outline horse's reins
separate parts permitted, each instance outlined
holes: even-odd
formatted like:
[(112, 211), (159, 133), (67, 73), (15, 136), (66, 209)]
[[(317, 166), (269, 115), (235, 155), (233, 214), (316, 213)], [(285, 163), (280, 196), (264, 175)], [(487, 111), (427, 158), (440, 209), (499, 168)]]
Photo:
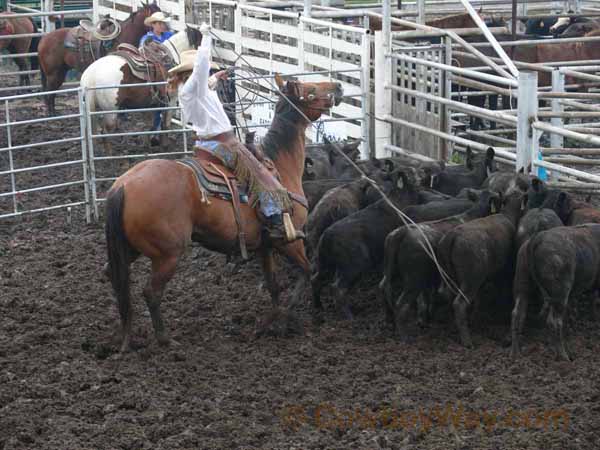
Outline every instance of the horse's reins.
[[(367, 176), (353, 160), (341, 150), (338, 146), (323, 135), (323, 139), (326, 144), (330, 145), (360, 174), (362, 178), (368, 181), (371, 185), (380, 195), (384, 201), (399, 217), (405, 226), (412, 225), (417, 229), (422, 238), (419, 243), (425, 252), (434, 263), (443, 281), (450, 287), (460, 294), (462, 298), (466, 301), (467, 305), (471, 303), (470, 299), (464, 294), (460, 288), (444, 270), (438, 261), (431, 243), (421, 228), (408, 216), (399, 209), (388, 197), (374, 180)], [(311, 126), (315, 127), (315, 125), (298, 106), (269, 79), (263, 79), (272, 87), (271, 91), (277, 93), (289, 103)], [(260, 75), (248, 61), (240, 54), (234, 50), (230, 50), (234, 53), (256, 74)], [(221, 40), (211, 29), (210, 32), (216, 39)]]

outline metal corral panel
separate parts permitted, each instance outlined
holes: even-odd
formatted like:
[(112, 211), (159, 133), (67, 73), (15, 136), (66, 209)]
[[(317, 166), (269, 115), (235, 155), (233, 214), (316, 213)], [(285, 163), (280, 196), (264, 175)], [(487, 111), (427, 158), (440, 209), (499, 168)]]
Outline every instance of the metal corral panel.
[[(443, 96), (443, 78), (441, 70), (398, 60), (392, 60), (392, 76), (396, 78), (392, 82), (398, 86), (423, 92), (437, 96)], [(389, 93), (393, 95), (392, 106), (393, 116), (436, 130), (440, 130), (441, 122), (441, 109), (439, 104), (426, 101), (407, 94), (395, 93)], [(434, 158), (438, 158), (440, 147), (440, 139), (428, 133), (405, 127), (393, 127), (393, 145)], [(405, 50), (394, 48), (394, 53), (401, 53), (409, 56), (444, 63), (444, 50), (439, 48), (435, 49), (425, 49), (421, 51)]]

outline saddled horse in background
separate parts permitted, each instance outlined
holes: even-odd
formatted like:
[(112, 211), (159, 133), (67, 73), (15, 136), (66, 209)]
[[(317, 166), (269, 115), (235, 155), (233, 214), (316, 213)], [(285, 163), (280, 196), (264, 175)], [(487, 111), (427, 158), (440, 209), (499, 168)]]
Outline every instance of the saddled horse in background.
[[(169, 342), (160, 311), (160, 303), (166, 286), (175, 273), (177, 264), (192, 241), (198, 242), (206, 248), (228, 254), (236, 250), (238, 243), (238, 231), (232, 203), (219, 197), (208, 196), (199, 189), (195, 173), (190, 167), (171, 160), (154, 159), (139, 163), (116, 180), (108, 193), (106, 208), (106, 235), (109, 260), (107, 270), (117, 298), (123, 333), (121, 351), (129, 348), (131, 328), (130, 283), (130, 264), (141, 254), (151, 259), (152, 267), (150, 276), (143, 292), (151, 316), (156, 338), (161, 345)], [(263, 151), (273, 162), (280, 176), (281, 184), (288, 190), (293, 201), (292, 219), (296, 229), (302, 229), (306, 221), (307, 212), (302, 185), (305, 154), (305, 131), (309, 124), (285, 98), (279, 98), (275, 108), (275, 116), (263, 143)], [(276, 80), (280, 90), (309, 120), (314, 121), (340, 102), (343, 94), (340, 84), (331, 82), (309, 83), (290, 81), (285, 84), (277, 75)], [(275, 277), (274, 249), (263, 242), (260, 223), (255, 209), (244, 203), (240, 206), (248, 250), (257, 250), (262, 256), (266, 284), (275, 308), (279, 301), (279, 289)], [(306, 278), (310, 275), (309, 261), (306, 256), (303, 241), (296, 241), (278, 250), (303, 270)], [(219, 170), (227, 172), (223, 166)]]
[[(186, 27), (186, 30), (177, 33), (162, 44), (147, 40), (145, 44), (136, 55), (136, 48), (126, 47), (113, 53), (98, 59), (87, 68), (82, 75), (80, 85), (88, 89), (86, 98), (90, 111), (111, 111), (122, 109), (144, 108), (166, 106), (168, 102), (165, 86), (153, 86), (127, 87), (104, 89), (91, 89), (102, 86), (114, 86), (139, 83), (167, 81), (167, 70), (180, 62), (180, 54), (184, 51), (197, 48), (200, 44), (202, 39), (202, 34), (194, 28)], [(116, 131), (118, 114), (112, 113), (102, 115), (102, 123), (104, 132), (110, 133)], [(168, 128), (172, 115), (170, 111), (163, 113), (162, 128)], [(94, 118), (93, 122), (94, 134), (97, 134), (99, 118)], [(166, 135), (161, 133), (161, 142), (164, 146), (166, 142)], [(110, 152), (110, 145), (106, 143), (106, 149)]]
[[(32, 19), (28, 17), (10, 17), (15, 15), (9, 12), (4, 12), (0, 14), (0, 36), (27, 34), (37, 33), (38, 29)], [(19, 54), (30, 53), (36, 49), (40, 37), (14, 37), (13, 39), (0, 39), (0, 51), (6, 49), (12, 54)], [(24, 57), (13, 58), (20, 71), (36, 70), (38, 66), (37, 62), (37, 58)], [(30, 78), (29, 74), (21, 74), (19, 81), (20, 86), (30, 85)]]
[[(92, 54), (91, 44), (87, 44), (87, 49), (80, 50), (73, 48), (67, 48), (68, 42), (77, 42), (73, 35), (79, 27), (58, 29), (43, 36), (38, 45), (38, 55), (42, 72), (42, 84), (44, 92), (58, 90), (64, 82), (67, 73), (70, 69), (74, 69), (81, 73), (96, 59), (105, 55), (110, 50), (116, 49), (119, 44), (126, 43), (137, 46), (139, 41), (146, 31), (144, 19), (161, 9), (155, 4), (151, 4), (143, 4), (142, 8), (132, 13), (129, 18), (121, 23), (121, 32), (113, 41), (100, 42), (97, 46), (97, 54)], [(55, 115), (55, 95), (49, 95), (45, 97), (49, 115)]]

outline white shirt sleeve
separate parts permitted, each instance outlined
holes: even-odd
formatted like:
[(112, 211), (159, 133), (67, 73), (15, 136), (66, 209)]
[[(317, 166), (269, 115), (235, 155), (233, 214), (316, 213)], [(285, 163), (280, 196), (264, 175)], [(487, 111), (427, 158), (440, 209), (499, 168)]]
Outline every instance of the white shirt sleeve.
[(182, 88), (182, 95), (185, 97), (189, 96), (202, 98), (206, 96), (208, 88), (208, 80), (210, 68), (210, 55), (212, 39), (210, 35), (204, 35), (200, 46), (198, 49), (197, 56), (192, 73)]

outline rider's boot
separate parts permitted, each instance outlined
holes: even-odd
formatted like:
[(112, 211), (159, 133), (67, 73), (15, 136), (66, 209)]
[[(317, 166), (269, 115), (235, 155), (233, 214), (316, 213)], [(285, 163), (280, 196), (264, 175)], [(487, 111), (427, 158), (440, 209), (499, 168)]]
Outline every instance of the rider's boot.
[(304, 234), (301, 230), (296, 230), (291, 220), (289, 213), (285, 213), (281, 214), (276, 214), (267, 218), (265, 226), (270, 242), (274, 245), (285, 245), (300, 239), (306, 239)]

